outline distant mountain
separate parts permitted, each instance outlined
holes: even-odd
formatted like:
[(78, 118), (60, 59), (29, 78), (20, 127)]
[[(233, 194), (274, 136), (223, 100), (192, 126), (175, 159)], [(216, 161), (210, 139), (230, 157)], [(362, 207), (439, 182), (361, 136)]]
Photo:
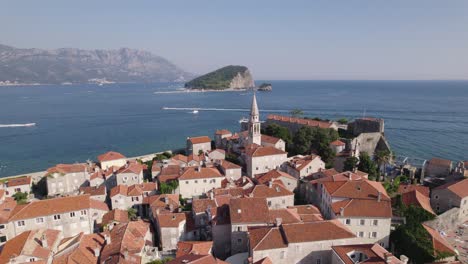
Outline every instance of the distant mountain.
[(248, 68), (244, 66), (239, 66), (231, 65), (219, 69), (196, 78), (186, 83), (185, 88), (196, 89), (220, 90), (231, 89), (240, 89), (251, 88), (255, 87), (254, 81), (252, 76)]
[(116, 50), (84, 50), (72, 48), (65, 48), (53, 50), (31, 49), (21, 49), (8, 46), (0, 45), (0, 82), (36, 83), (49, 84), (99, 82), (103, 80), (113, 82), (162, 82), (185, 81), (193, 76), (162, 57), (158, 56), (146, 51), (124, 48)]

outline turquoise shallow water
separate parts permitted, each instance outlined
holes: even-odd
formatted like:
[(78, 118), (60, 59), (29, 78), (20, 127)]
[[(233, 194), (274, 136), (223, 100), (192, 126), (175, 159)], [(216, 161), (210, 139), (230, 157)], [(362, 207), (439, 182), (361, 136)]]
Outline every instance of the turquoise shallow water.
[[(169, 149), (183, 147), (187, 136), (202, 135), (212, 135), (216, 128), (238, 129), (238, 119), (249, 114), (246, 110), (250, 107), (251, 94), (246, 92), (176, 93), (154, 93), (175, 90), (178, 86), (161, 83), (157, 84), (118, 84), (99, 86), (95, 85), (0, 87), (0, 177), (44, 169), (57, 163), (75, 162), (91, 159), (108, 150), (117, 150), (128, 156), (134, 156)], [(286, 114), (290, 109), (301, 108), (308, 116), (319, 116), (324, 118), (359, 117), (363, 115), (381, 117), (386, 120), (386, 134), (396, 154), (422, 158), (437, 156), (455, 160), (468, 159), (468, 81), (271, 81), (274, 91), (270, 93), (259, 93), (257, 97), (262, 117), (274, 112)], [(163, 110), (162, 107), (189, 108), (208, 108), (212, 110), (200, 110), (196, 116), (187, 110)], [(36, 123), (34, 127), (2, 127), (2, 125)]]

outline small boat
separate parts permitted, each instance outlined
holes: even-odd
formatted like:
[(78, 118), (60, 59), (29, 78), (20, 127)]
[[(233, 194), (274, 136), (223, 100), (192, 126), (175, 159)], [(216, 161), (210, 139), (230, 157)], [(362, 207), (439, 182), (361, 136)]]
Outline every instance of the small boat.
[(190, 113), (194, 114), (198, 114), (200, 112), (198, 110), (194, 110)]

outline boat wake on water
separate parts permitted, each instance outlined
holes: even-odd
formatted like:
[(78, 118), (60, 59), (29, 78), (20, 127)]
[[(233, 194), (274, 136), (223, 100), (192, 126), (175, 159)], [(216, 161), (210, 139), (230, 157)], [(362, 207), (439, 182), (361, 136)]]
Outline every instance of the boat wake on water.
[(26, 123), (24, 124), (0, 124), (0, 128), (19, 127), (29, 127), (36, 126), (36, 123)]
[[(162, 107), (162, 110), (166, 110), (183, 111), (189, 111), (192, 113), (198, 113), (198, 111), (228, 111), (245, 112), (249, 112), (250, 110), (251, 109), (233, 108), (206, 108), (186, 107)], [(283, 112), (288, 113), (292, 110), (286, 110), (282, 109), (280, 110), (265, 110), (263, 109), (260, 111), (265, 112)]]

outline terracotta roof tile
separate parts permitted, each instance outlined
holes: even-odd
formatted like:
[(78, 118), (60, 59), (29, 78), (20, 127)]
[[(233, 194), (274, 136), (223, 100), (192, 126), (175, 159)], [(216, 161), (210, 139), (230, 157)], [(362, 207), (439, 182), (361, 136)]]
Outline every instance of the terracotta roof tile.
[(332, 209), (335, 215), (340, 215), (341, 209), (342, 207), (344, 210), (344, 217), (373, 217), (392, 218), (392, 211), (391, 202), (387, 200), (383, 200), (379, 202), (377, 200), (365, 199), (347, 199), (345, 200), (339, 201), (332, 204)]
[(329, 220), (325, 221), (322, 221), (306, 223), (288, 224), (282, 225), (283, 230), (288, 242), (291, 243), (299, 243), (316, 241), (320, 241), (341, 239), (354, 238), (355, 234), (348, 229), (338, 220)]
[(270, 171), (257, 177), (259, 184), (266, 184), (271, 181), (275, 179), (279, 179), (281, 177), (285, 177), (293, 180), (297, 180), (296, 178), (289, 174), (285, 172), (283, 172), (279, 170), (272, 170)]
[(24, 176), (26, 177), (21, 177), (11, 178), (4, 182), (7, 187), (11, 187), (25, 185), (31, 185), (31, 181), (32, 177), (28, 176)]
[(332, 142), (331, 141), (330, 145), (337, 146), (345, 146), (346, 144), (340, 140), (336, 140)]
[(34, 201), (22, 206), (20, 210), (15, 210), (10, 217), (9, 221), (14, 221), (22, 219), (28, 219), (37, 217), (69, 212), (73, 211), (77, 211), (85, 209), (94, 208), (107, 211), (109, 210), (106, 204), (97, 200), (91, 199), (89, 195), (78, 195), (80, 196), (75, 196), (55, 198), (51, 199)]
[(273, 209), (269, 210), (269, 223), (275, 224), (277, 219), (281, 219), (281, 223), (286, 224), (294, 223), (298, 223), (301, 222), (301, 218), (299, 214), (298, 215), (297, 210), (287, 209)]
[(432, 208), (430, 204), (430, 197), (426, 196), (417, 190), (415, 188), (414, 190), (407, 192), (403, 193), (402, 196), (402, 202), (407, 206), (412, 205), (417, 206), (422, 208), (428, 212), (434, 215), (436, 215)]
[(259, 260), (253, 263), (256, 264), (273, 264), (272, 260), (268, 257), (266, 257), (264, 258)]
[[(353, 252), (359, 252), (365, 254), (368, 258), (362, 263), (383, 264), (404, 264), (399, 259), (394, 256), (381, 246), (377, 244), (357, 244), (355, 245), (332, 246), (332, 250), (340, 257), (344, 264), (355, 264), (355, 262), (347, 255)], [(390, 254), (390, 262), (385, 262), (385, 254)]]
[(206, 178), (219, 178), (223, 177), (216, 168), (204, 168), (206, 167), (195, 168), (191, 167), (186, 169), (179, 178), (179, 180), (203, 179)]
[(106, 186), (104, 185), (100, 185), (102, 186), (92, 186), (94, 187), (89, 186), (85, 187), (81, 187), (79, 188), (79, 192), (82, 194), (88, 194), (92, 196), (105, 195), (106, 195)]
[(103, 215), (102, 221), (102, 225), (106, 225), (113, 222), (124, 223), (125, 223), (129, 222), (128, 213), (126, 210), (116, 209), (114, 209), (110, 211)]
[(282, 139), (278, 138), (272, 136), (264, 135), (262, 133), (261, 138), (262, 143), (265, 142), (265, 143), (274, 144), (278, 143), (278, 142)]
[(167, 264), (226, 264), (228, 263), (218, 259), (217, 259), (211, 255), (203, 255), (190, 254), (179, 257), (178, 257), (166, 263)]
[(434, 250), (434, 255), (436, 255), (438, 251), (439, 252), (444, 252), (452, 254), (457, 254), (453, 247), (446, 241), (438, 231), (427, 225), (423, 224), (422, 224), (431, 237), (432, 239), (432, 243)]
[(99, 258), (94, 255), (94, 249), (101, 251), (104, 244), (104, 237), (100, 234), (86, 234), (80, 233), (74, 237), (63, 239), (59, 247), (58, 252), (54, 255), (53, 264), (74, 264), (78, 263), (83, 264), (96, 264)]
[(281, 150), (271, 146), (263, 146), (253, 145), (255, 146), (250, 146), (246, 147), (246, 154), (251, 157), (260, 157), (265, 156), (280, 155), (284, 155), (288, 153)]
[(463, 179), (465, 180), (460, 180), (462, 181), (448, 183), (441, 186), (435, 188), (435, 190), (448, 189), (460, 198), (464, 198), (464, 197), (468, 196), (468, 179)]
[(230, 200), (229, 210), (230, 212), (231, 223), (267, 223), (269, 220), (269, 210), (267, 204), (266, 198), (237, 198)]
[(227, 169), (241, 169), (242, 167), (238, 165), (233, 163), (226, 160), (220, 160), (220, 162), (219, 163), (222, 168), (226, 170)]
[(114, 196), (119, 194), (125, 196), (139, 196), (144, 195), (145, 192), (150, 192), (154, 191), (158, 188), (157, 187), (156, 183), (150, 182), (144, 182), (146, 183), (131, 185), (130, 186), (124, 185), (119, 185), (111, 189), (110, 196), (110, 197), (114, 197)]
[(271, 114), (272, 115), (268, 115), (267, 119), (270, 120), (274, 120), (284, 122), (299, 124), (308, 126), (313, 127), (328, 128), (332, 127), (330, 122), (311, 120), (313, 119), (304, 119), (291, 117)]
[(169, 181), (176, 180), (180, 177), (181, 171), (181, 167), (180, 167), (177, 165), (170, 165), (161, 169), (161, 173), (158, 176), (159, 183), (160, 182), (165, 182)]
[(222, 129), (220, 130), (216, 130), (215, 134), (218, 135), (228, 135), (233, 133), (226, 129)]
[(210, 209), (210, 210), (213, 216), (214, 214), (215, 216), (217, 205), (215, 200), (207, 199), (194, 199), (192, 202), (192, 211), (197, 214), (198, 213), (203, 213)]
[(269, 198), (273, 197), (290, 196), (294, 195), (294, 193), (290, 191), (283, 186), (278, 184), (272, 184), (272, 186), (270, 187), (266, 185), (256, 185), (253, 190), (251, 194), (253, 197), (258, 198)]
[(194, 254), (207, 255), (211, 254), (213, 243), (212, 241), (179, 241), (177, 245), (176, 258), (186, 255), (190, 254)]
[(258, 251), (275, 249), (282, 248), (288, 248), (287, 242), (284, 238), (279, 227), (249, 227), (249, 232), (250, 246), (252, 251)]
[(114, 160), (121, 159), (125, 159), (126, 157), (122, 154), (117, 152), (111, 151), (108, 152), (100, 155), (97, 158), (99, 162), (109, 161)]
[(211, 142), (211, 139), (207, 136), (200, 136), (198, 137), (189, 137), (188, 139), (192, 144), (196, 144), (207, 143)]
[(182, 212), (180, 213), (169, 213), (159, 214), (155, 216), (157, 219), (158, 225), (162, 228), (178, 228), (181, 222), (187, 221), (187, 214), (186, 212)]
[(131, 173), (139, 175), (140, 174), (145, 170), (147, 169), (147, 165), (138, 163), (139, 162), (128, 162), (127, 164), (118, 169), (116, 173)]

